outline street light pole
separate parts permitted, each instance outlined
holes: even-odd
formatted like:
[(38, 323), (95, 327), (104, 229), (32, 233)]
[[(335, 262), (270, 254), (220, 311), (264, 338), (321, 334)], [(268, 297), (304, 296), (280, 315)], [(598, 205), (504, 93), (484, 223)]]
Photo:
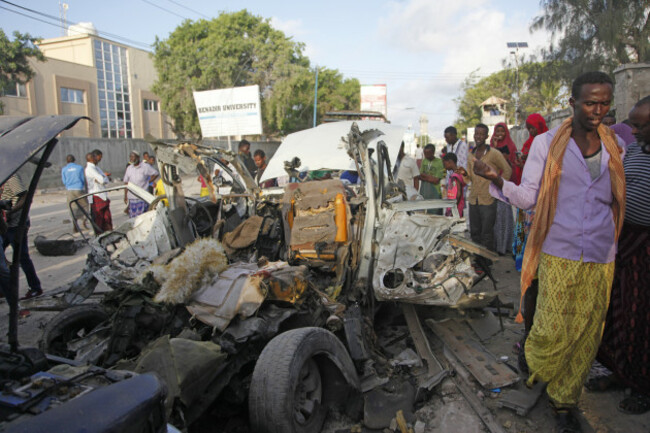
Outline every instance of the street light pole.
[(508, 42), (507, 45), (508, 48), (513, 48), (516, 50), (509, 53), (514, 56), (515, 60), (515, 74), (516, 80), (515, 87), (516, 85), (515, 114), (515, 125), (519, 125), (519, 110), (520, 96), (518, 62), (518, 48), (528, 48), (527, 42)]
[(317, 64), (316, 66), (315, 77), (314, 98), (313, 120), (313, 125), (314, 129), (316, 127), (317, 117), (317, 103), (318, 79), (318, 75), (319, 69)]

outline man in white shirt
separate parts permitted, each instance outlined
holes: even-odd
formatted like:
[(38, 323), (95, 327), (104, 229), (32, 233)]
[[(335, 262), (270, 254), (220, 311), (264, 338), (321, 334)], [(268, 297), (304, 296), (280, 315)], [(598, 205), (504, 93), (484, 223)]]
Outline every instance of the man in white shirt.
[[(146, 190), (149, 184), (154, 182), (158, 176), (158, 172), (149, 164), (140, 163), (140, 156), (138, 152), (134, 150), (130, 154), (130, 162), (127, 168), (123, 179), (125, 183), (132, 183)], [(137, 196), (125, 189), (124, 196), (124, 201), (128, 206), (129, 217), (133, 218), (143, 213), (147, 208), (147, 203)]]
[(402, 142), (395, 166), (394, 173), (397, 181), (402, 180), (405, 187), (408, 200), (416, 200), (420, 197), (418, 193), (419, 187), (419, 178), (420, 172), (415, 159), (405, 154), (404, 147), (405, 147), (404, 142)]
[(457, 129), (452, 126), (448, 126), (444, 131), (444, 136), (446, 143), (446, 149), (445, 153), (455, 153), (457, 160), (457, 167), (467, 168), (468, 149), (468, 145), (463, 141), (457, 137)]
[(97, 165), (101, 160), (103, 155), (100, 150), (96, 149), (86, 155), (87, 163), (84, 172), (87, 184), (88, 192), (94, 194), (88, 197), (91, 204), (91, 213), (97, 234), (107, 231), (113, 230), (111, 213), (110, 208), (110, 201), (106, 192), (98, 192), (107, 187), (110, 180), (109, 177), (110, 173), (104, 173)]

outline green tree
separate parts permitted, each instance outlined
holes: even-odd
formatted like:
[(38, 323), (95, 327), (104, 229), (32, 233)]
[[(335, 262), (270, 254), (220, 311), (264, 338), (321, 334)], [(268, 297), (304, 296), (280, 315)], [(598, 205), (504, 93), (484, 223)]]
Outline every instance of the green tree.
[(547, 29), (552, 35), (551, 43), (544, 53), (544, 57), (549, 60), (563, 60), (562, 67), (567, 75), (572, 77), (589, 70), (604, 70), (611, 73), (617, 66), (625, 63), (646, 62), (650, 61), (650, 30), (649, 17), (650, 5), (648, 0), (541, 0), (543, 12), (534, 19), (531, 30)]
[(505, 69), (481, 78), (476, 71), (469, 75), (461, 85), (461, 96), (454, 101), (458, 104), (458, 112), (459, 116), (455, 123), (456, 128), (462, 131), (477, 124), (481, 121), (482, 113), (480, 104), (491, 96), (495, 96), (508, 101), (506, 115), (507, 123), (514, 123), (515, 115), (515, 103), (517, 96), (517, 83), (519, 87), (519, 120), (525, 119), (530, 113), (537, 112), (544, 115), (566, 106), (568, 100), (566, 96), (567, 82), (561, 78), (561, 68), (559, 63), (526, 61), (519, 66), (519, 77), (517, 81), (514, 66), (504, 62)]
[[(31, 37), (29, 34), (22, 34), (18, 32), (13, 33), (14, 38), (13, 42), (9, 39), (2, 29), (0, 29), (0, 92), (4, 94), (5, 89), (18, 83), (23, 84), (27, 82), (33, 77), (35, 73), (29, 64), (28, 58), (33, 57), (40, 61), (46, 61), (40, 50), (34, 45), (40, 39)], [(0, 114), (3, 114), (3, 105), (0, 100)]]
[[(200, 136), (200, 129), (191, 92), (256, 84), (260, 86), (264, 132), (270, 135), (284, 134), (310, 126), (313, 104), (314, 71), (310, 67), (308, 58), (303, 55), (304, 45), (293, 40), (271, 26), (268, 20), (243, 10), (235, 13), (223, 13), (213, 20), (185, 21), (165, 40), (156, 39), (153, 60), (159, 76), (152, 89), (161, 99), (163, 108), (173, 120), (175, 133), (180, 136)], [(319, 114), (326, 107), (349, 108), (353, 103), (359, 104), (359, 85), (357, 80), (344, 80), (338, 72), (322, 68), (319, 77)]]
[[(274, 119), (269, 119), (269, 126), (283, 134), (312, 127), (313, 123), (314, 88), (315, 82), (315, 69), (307, 69), (296, 75), (290, 80), (277, 84), (275, 88), (275, 99), (266, 106), (276, 115)], [(317, 124), (324, 117), (326, 112), (345, 110), (358, 110), (360, 105), (360, 82), (354, 78), (345, 79), (338, 70), (334, 70), (319, 66), (318, 81)]]

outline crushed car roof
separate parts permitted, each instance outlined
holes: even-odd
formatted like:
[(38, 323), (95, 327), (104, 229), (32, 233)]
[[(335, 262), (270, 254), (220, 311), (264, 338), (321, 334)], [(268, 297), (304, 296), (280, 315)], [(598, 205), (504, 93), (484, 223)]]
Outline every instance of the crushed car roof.
[(28, 161), (39, 153), (47, 143), (63, 131), (72, 127), (81, 119), (88, 118), (84, 116), (43, 116), (33, 117), (11, 116), (0, 116), (0, 184), (3, 183)]
[(357, 123), (360, 131), (376, 129), (384, 134), (371, 141), (369, 147), (375, 148), (377, 142), (384, 140), (392, 162), (396, 159), (406, 128), (399, 126), (376, 121), (341, 121), (323, 124), (316, 127), (290, 134), (285, 138), (269, 162), (260, 181), (287, 175), (284, 169), (284, 162), (299, 156), (301, 163), (299, 171), (309, 171), (326, 169), (335, 170), (348, 170), (353, 169), (354, 163), (348, 155), (343, 138), (347, 137), (353, 123)]

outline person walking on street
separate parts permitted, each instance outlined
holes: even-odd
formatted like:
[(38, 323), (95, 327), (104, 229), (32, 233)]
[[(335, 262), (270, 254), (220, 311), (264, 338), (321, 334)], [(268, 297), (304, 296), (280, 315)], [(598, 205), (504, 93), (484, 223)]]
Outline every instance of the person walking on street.
[(29, 217), (26, 221), (26, 225), (22, 239), (18, 239), (18, 233), (20, 217), (27, 195), (27, 189), (18, 172), (6, 181), (2, 188), (2, 193), (0, 198), (2, 201), (0, 207), (6, 211), (8, 228), (6, 234), (2, 236), (3, 244), (3, 252), (10, 244), (15, 249), (19, 242), (21, 246), (20, 261), (20, 265), (26, 277), (30, 290), (22, 299), (30, 299), (42, 295), (43, 291), (33, 263), (29, 254), (28, 235), (30, 224)]
[[(625, 210), (625, 179), (622, 160), (623, 150), (612, 131), (600, 123), (611, 105), (614, 83), (606, 73), (590, 72), (578, 76), (572, 84), (570, 103), (575, 114), (556, 128), (534, 138), (520, 186), (501, 178), (497, 170), (477, 160), (474, 169), (476, 175), (491, 181), (490, 192), (496, 197), (523, 209), (537, 208), (525, 250), (521, 282), (522, 297), (535, 275), (539, 275), (539, 291), (534, 321), (525, 345), (525, 357), (530, 373), (528, 385), (540, 380), (547, 383), (547, 393), (554, 408), (559, 432), (580, 432), (582, 427), (571, 411), (576, 407), (585, 381), (600, 344), (612, 284), (617, 241), (623, 225)], [(524, 319), (519, 312), (517, 322)]]
[(632, 414), (641, 414), (650, 410), (650, 194), (650, 95), (638, 102), (628, 115), (637, 141), (628, 145), (626, 155), (623, 163), (626, 182), (626, 192), (625, 219), (619, 240), (615, 274), (603, 337), (597, 358), (603, 365), (613, 372), (613, 376), (593, 379), (590, 389), (603, 390), (610, 384), (616, 382), (631, 388), (632, 392), (619, 403), (619, 408), (622, 412)]
[[(441, 159), (435, 157), (435, 146), (432, 144), (427, 144), (424, 149), (424, 158), (422, 161), (420, 168), (420, 195), (425, 199), (441, 199), (441, 190), (440, 181), (445, 178), (446, 173)], [(430, 209), (427, 213), (442, 215), (442, 209)]]
[(88, 193), (93, 194), (89, 196), (91, 208), (91, 213), (96, 234), (100, 234), (104, 232), (113, 230), (112, 219), (110, 208), (110, 201), (106, 192), (99, 192), (106, 188), (110, 180), (110, 173), (106, 173), (101, 170), (98, 165), (101, 161), (103, 156), (101, 150), (95, 149), (87, 157), (87, 162), (85, 170), (85, 175), (87, 183)]
[(487, 165), (500, 172), (504, 179), (509, 179), (512, 170), (501, 152), (494, 150), (486, 143), (489, 129), (485, 124), (476, 124), (474, 138), (476, 145), (470, 156), (467, 169), (460, 167), (459, 171), (464, 177), (465, 183), (471, 183), (469, 187), (469, 204), (470, 236), (473, 241), (493, 251), (495, 250), (494, 229), (497, 211), (497, 201), (489, 194), (489, 186), (490, 182), (474, 172), (474, 167), (476, 163)]
[[(158, 177), (158, 172), (148, 163), (141, 163), (139, 153), (134, 149), (130, 154), (130, 163), (126, 170), (123, 181), (127, 184), (130, 182), (138, 186), (143, 189), (147, 190), (148, 186)], [(146, 202), (126, 189), (124, 191), (124, 203), (128, 205), (129, 218), (133, 218), (145, 212), (148, 206)]]
[[(84, 172), (84, 168), (80, 165), (75, 163), (75, 157), (69, 153), (66, 158), (67, 165), (63, 166), (61, 173), (62, 177), (62, 181), (67, 191), (67, 200), (68, 204), (85, 193), (86, 188), (86, 184)], [(75, 220), (82, 219), (84, 228), (88, 230), (87, 222), (83, 210), (88, 211), (88, 200), (84, 198), (77, 201), (72, 210), (72, 215)], [(77, 232), (77, 225), (73, 223), (73, 231)]]

